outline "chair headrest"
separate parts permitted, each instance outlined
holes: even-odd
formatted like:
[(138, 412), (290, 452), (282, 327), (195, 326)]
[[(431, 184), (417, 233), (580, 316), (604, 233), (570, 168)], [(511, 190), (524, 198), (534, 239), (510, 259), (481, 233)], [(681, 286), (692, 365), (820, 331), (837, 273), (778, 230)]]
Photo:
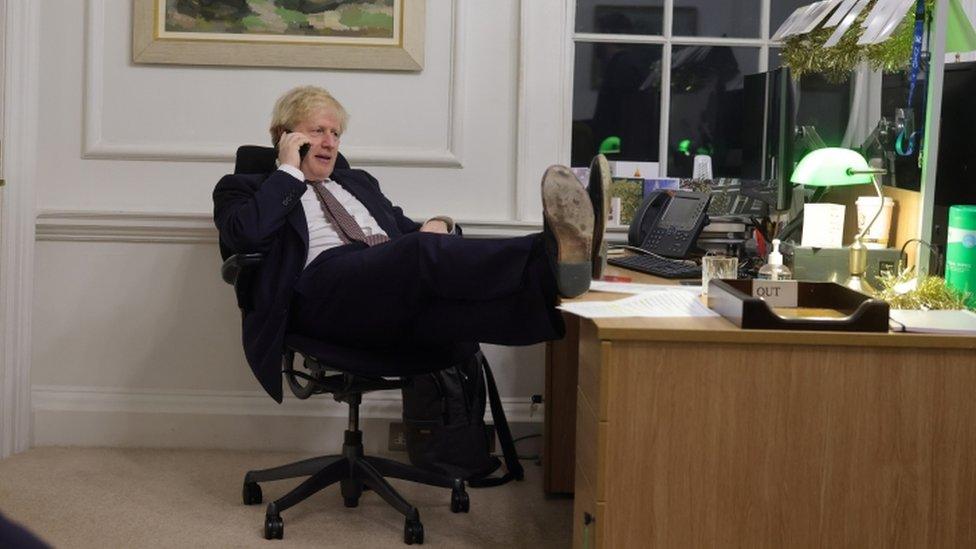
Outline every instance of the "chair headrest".
[[(276, 168), (277, 151), (271, 147), (253, 145), (243, 145), (237, 149), (234, 174), (253, 174), (258, 173), (263, 174), (273, 172)], [(336, 158), (335, 169), (349, 169), (350, 165), (344, 156), (340, 152)]]

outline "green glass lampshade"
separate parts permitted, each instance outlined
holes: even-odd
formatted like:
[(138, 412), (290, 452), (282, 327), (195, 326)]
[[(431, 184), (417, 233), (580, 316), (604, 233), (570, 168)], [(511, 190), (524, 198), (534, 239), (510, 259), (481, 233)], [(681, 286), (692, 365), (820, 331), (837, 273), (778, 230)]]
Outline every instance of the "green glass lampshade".
[(806, 155), (798, 164), (791, 177), (791, 182), (814, 187), (826, 187), (865, 184), (873, 182), (872, 170), (862, 155), (850, 149), (834, 147), (828, 147), (815, 150)]

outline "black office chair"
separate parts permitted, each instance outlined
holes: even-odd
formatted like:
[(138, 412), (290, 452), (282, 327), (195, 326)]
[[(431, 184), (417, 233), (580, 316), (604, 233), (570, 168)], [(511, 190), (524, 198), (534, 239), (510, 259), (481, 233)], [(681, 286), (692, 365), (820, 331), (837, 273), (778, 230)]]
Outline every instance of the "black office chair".
[[(313, 458), (265, 470), (249, 471), (244, 477), (243, 500), (246, 505), (260, 504), (263, 497), (259, 482), (300, 477), (309, 477), (284, 496), (268, 504), (265, 518), (264, 535), (266, 539), (283, 539), (283, 522), (280, 513), (337, 481), (346, 507), (356, 507), (364, 489), (371, 489), (405, 516), (404, 543), (423, 543), (424, 533), (418, 510), (403, 498), (383, 477), (391, 477), (452, 489), (451, 512), (468, 512), (470, 503), (463, 480), (451, 478), (387, 459), (364, 455), (359, 420), (359, 408), (363, 392), (402, 388), (411, 376), (447, 368), (475, 351), (464, 346), (453, 346), (436, 350), (394, 352), (357, 349), (311, 339), (295, 334), (288, 334), (283, 352), (283, 373), (292, 392), (301, 400), (316, 394), (331, 393), (335, 399), (349, 405), (349, 421), (341, 454)], [(275, 150), (267, 147), (243, 146), (238, 149), (234, 173), (267, 173), (275, 169)], [(221, 271), (223, 279), (235, 287), (241, 272), (260, 263), (262, 254), (233, 254), (224, 261)], [(296, 353), (302, 356), (305, 371), (296, 370), (294, 362)], [(337, 159), (336, 168), (349, 168), (346, 159), (340, 154)]]

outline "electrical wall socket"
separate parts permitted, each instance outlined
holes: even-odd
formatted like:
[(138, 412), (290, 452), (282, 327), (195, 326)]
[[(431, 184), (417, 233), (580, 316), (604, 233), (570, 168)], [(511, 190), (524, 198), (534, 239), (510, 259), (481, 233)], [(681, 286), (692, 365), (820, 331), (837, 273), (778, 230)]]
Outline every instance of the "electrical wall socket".
[(390, 422), (389, 425), (388, 450), (404, 452), (407, 450), (404, 426), (402, 422)]

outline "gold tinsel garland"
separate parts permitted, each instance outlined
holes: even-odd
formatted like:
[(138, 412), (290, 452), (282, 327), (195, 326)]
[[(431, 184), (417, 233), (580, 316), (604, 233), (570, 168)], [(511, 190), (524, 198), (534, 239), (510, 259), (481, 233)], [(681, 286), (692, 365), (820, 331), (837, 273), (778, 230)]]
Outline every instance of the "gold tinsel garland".
[(876, 297), (889, 303), (892, 309), (934, 310), (955, 309), (967, 309), (966, 302), (968, 296), (948, 287), (943, 278), (934, 276), (924, 276), (919, 280), (916, 288), (900, 294), (895, 288), (900, 284), (908, 282), (915, 277), (914, 269), (906, 269), (899, 274), (887, 273), (879, 276), (879, 280), (882, 286)]
[[(822, 73), (827, 80), (834, 82), (845, 81), (861, 60), (866, 60), (873, 69), (888, 72), (894, 72), (906, 68), (910, 62), (914, 25), (914, 6), (905, 16), (891, 36), (883, 43), (861, 46), (856, 43), (863, 31), (861, 24), (873, 8), (877, 0), (871, 0), (858, 16), (835, 47), (825, 48), (821, 47), (833, 33), (835, 29), (819, 27), (810, 33), (788, 37), (785, 41), (781, 55), (783, 64), (791, 69), (796, 78), (807, 72)], [(931, 13), (935, 0), (926, 0), (927, 13)]]

